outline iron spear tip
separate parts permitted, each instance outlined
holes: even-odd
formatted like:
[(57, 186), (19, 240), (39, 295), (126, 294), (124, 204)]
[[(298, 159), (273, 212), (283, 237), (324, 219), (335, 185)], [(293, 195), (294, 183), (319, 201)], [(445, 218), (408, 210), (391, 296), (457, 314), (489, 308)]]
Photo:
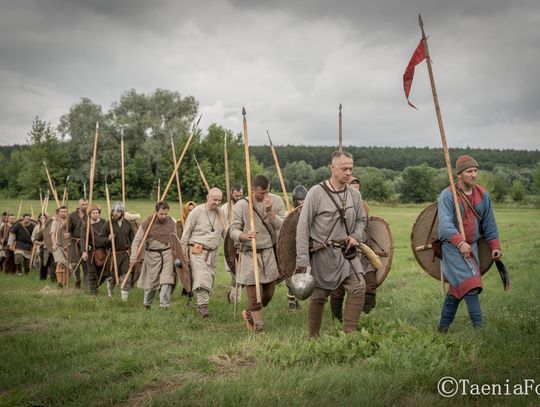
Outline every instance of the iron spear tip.
[(196, 124), (196, 126), (197, 128), (202, 118), (203, 114), (201, 113), (198, 120)]
[(268, 130), (266, 130), (270, 145), (273, 146), (273, 144)]
[(342, 104), (340, 103), (339, 107), (339, 111), (343, 110), (342, 109)]
[(245, 118), (246, 114), (246, 110), (245, 107), (242, 107), (242, 114)]
[(419, 20), (419, 24), (422, 29), (423, 27), (423, 22), (420, 12), (418, 15)]

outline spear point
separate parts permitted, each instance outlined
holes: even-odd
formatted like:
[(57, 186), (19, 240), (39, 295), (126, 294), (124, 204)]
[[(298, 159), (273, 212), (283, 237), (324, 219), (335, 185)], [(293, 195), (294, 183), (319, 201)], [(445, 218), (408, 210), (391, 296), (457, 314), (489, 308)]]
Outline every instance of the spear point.
[(424, 30), (424, 26), (422, 18), (420, 14), (418, 14), (419, 21), (419, 25), (421, 29), (422, 33), (422, 38), (424, 39), (426, 38)]
[(242, 109), (242, 114), (244, 117), (245, 119), (246, 114), (246, 110), (244, 106)]
[(271, 147), (272, 145), (273, 147), (273, 144), (269, 134), (268, 130), (266, 130)]
[(96, 125), (96, 130), (99, 130), (99, 123), (97, 120)]
[(340, 113), (342, 109), (342, 105), (340, 102), (339, 109)]

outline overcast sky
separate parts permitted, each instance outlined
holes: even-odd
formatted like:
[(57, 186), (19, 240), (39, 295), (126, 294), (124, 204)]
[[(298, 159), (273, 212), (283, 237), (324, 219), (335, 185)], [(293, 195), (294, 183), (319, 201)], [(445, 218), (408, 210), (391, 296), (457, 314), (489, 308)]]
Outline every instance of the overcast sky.
[(0, 145), (24, 143), (35, 115), (57, 125), (60, 116), (82, 97), (87, 97), (107, 110), (129, 88), (148, 93), (160, 87), (196, 97), (200, 104), (203, 130), (214, 121), (234, 131), (241, 131), (241, 107), (247, 107), (251, 144), (265, 144), (267, 128), (275, 144), (335, 145), (337, 141), (339, 103), (343, 104), (344, 143), (360, 146), (440, 146), (440, 139), (425, 62), (417, 67), (410, 98), (420, 111), (408, 107), (403, 93), (402, 74), (420, 38), (417, 14), (422, 13), (434, 67), (435, 78), (449, 146), (463, 147), (540, 149), (540, 2), (536, 0), (416, 0), (346, 0), (263, 1), (253, 0), (125, 0), (0, 0)]

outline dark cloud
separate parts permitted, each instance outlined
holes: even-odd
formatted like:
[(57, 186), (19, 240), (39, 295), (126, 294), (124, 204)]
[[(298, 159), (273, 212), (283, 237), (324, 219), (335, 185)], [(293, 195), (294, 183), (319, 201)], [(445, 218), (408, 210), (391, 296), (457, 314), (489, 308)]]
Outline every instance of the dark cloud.
[(3, 3), (0, 19), (0, 92), (0, 144), (22, 143), (36, 114), (56, 125), (60, 116), (82, 97), (88, 97), (106, 109), (128, 88), (149, 92), (160, 86), (196, 96), (204, 113), (204, 126), (215, 121), (236, 131), (241, 131), (240, 107), (247, 106), (253, 144), (265, 143), (267, 128), (276, 144), (334, 144), (337, 133), (337, 105), (344, 104), (344, 130), (347, 142), (358, 145), (439, 145), (439, 136), (425, 64), (419, 65), (410, 97), (420, 110), (416, 111), (406, 105), (401, 84), (403, 71), (420, 37), (416, 14), (421, 11), (429, 39), (444, 120), (451, 146), (515, 148), (539, 148), (540, 84), (536, 74), (540, 60), (540, 6), (537, 1), (466, 0), (446, 1), (284, 1), (215, 0), (206, 2), (125, 0), (119, 1), (22, 0)]

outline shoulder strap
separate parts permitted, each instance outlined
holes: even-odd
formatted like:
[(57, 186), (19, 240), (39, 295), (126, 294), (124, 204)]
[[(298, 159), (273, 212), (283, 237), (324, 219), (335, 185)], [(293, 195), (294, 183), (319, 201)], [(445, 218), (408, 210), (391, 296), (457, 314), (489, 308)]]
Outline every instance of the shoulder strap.
[[(262, 217), (255, 207), (253, 207), (254, 212), (255, 212), (267, 230), (270, 235), (273, 242), (274, 244), (275, 242), (275, 240), (277, 240), (275, 236), (275, 232), (272, 231), (272, 230), (263, 219)], [(242, 198), (244, 199), (248, 202), (247, 198)]]
[(330, 190), (324, 182), (324, 181), (319, 184), (327, 194), (336, 207), (338, 213), (341, 221), (346, 230), (347, 235), (350, 235), (347, 224), (346, 223), (344, 212), (343, 210), (338, 204), (335, 200)]

